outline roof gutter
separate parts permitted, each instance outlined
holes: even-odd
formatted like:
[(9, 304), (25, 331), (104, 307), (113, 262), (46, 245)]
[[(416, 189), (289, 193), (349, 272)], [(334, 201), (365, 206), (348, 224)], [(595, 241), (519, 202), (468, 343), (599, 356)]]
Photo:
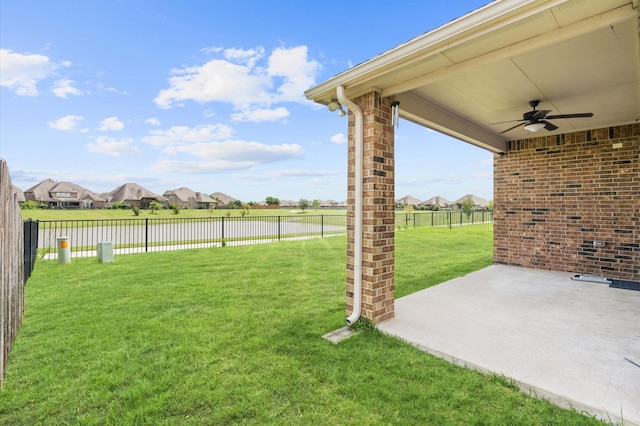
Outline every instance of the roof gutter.
[(355, 217), (354, 231), (355, 235), (354, 250), (354, 278), (353, 301), (353, 310), (346, 320), (347, 325), (350, 326), (359, 320), (361, 315), (362, 293), (362, 282), (363, 226), (363, 114), (361, 109), (353, 102), (346, 97), (344, 86), (340, 85), (336, 88), (338, 101), (349, 109), (355, 116), (355, 130), (354, 134), (355, 140)]

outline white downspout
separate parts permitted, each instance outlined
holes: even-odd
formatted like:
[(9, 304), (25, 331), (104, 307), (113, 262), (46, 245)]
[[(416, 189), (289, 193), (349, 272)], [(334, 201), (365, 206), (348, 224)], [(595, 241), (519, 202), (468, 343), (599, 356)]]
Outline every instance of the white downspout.
[(354, 113), (355, 117), (355, 215), (355, 224), (354, 228), (355, 236), (354, 261), (354, 273), (353, 310), (350, 316), (346, 320), (347, 325), (350, 326), (359, 320), (361, 314), (362, 294), (362, 281), (363, 225), (363, 114), (361, 109), (354, 103), (346, 97), (344, 86), (341, 85), (337, 87), (337, 93), (338, 101)]

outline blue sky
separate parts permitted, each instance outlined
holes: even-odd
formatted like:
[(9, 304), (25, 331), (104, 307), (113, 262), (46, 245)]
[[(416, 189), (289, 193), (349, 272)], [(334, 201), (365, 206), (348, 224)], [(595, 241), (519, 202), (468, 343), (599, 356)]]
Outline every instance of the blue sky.
[[(135, 182), (156, 193), (185, 186), (204, 193), (222, 192), (244, 201), (260, 201), (269, 196), (285, 199), (346, 199), (347, 120), (305, 99), (303, 91), (357, 64), (486, 4), (488, 0), (326, 1), (282, 0), (259, 1), (175, 0), (4, 0), (0, 1), (0, 156), (7, 161), (13, 183), (24, 190), (46, 178), (74, 182), (98, 193), (107, 192), (126, 182)], [(396, 198), (411, 195), (423, 201), (438, 194), (452, 201), (470, 193), (492, 200), (492, 153), (401, 120), (396, 133)]]

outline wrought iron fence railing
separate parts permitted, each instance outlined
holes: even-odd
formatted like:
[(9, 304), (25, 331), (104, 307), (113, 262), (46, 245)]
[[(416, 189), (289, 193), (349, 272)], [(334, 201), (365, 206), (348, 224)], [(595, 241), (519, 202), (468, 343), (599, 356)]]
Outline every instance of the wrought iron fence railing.
[[(57, 239), (64, 237), (68, 238), (72, 257), (92, 257), (97, 255), (97, 244), (107, 242), (111, 243), (115, 254), (163, 251), (231, 245), (252, 244), (285, 240), (315, 238), (346, 234), (347, 226), (347, 215), (301, 215), (299, 216), (266, 216), (183, 218), (142, 218), (87, 220), (46, 220), (38, 221), (36, 229), (38, 239), (30, 238), (32, 245), (37, 241), (38, 254), (45, 258), (57, 258)], [(482, 224), (491, 230), (493, 216), (491, 211), (474, 212), (470, 215), (456, 211), (444, 212), (396, 212), (396, 228), (433, 226), (448, 227), (473, 224)]]

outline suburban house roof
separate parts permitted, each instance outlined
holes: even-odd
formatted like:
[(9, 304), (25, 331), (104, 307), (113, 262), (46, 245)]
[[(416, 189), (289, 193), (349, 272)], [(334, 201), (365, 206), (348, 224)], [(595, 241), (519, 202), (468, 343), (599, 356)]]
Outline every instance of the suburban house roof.
[[(93, 201), (105, 201), (103, 197), (79, 185), (69, 182), (58, 182), (52, 179), (46, 179), (24, 191), (25, 197), (36, 201), (47, 202), (53, 202), (60, 201), (71, 202), (89, 199)], [(59, 197), (55, 196), (60, 193), (66, 193), (71, 196)]]
[(460, 204), (466, 199), (471, 199), (475, 207), (476, 206), (483, 207), (483, 208), (487, 207), (489, 203), (487, 200), (472, 194), (468, 194), (464, 196), (455, 201), (453, 204)]
[(236, 199), (226, 194), (220, 192), (216, 192), (210, 195), (210, 196), (213, 200), (217, 199), (225, 205), (229, 204), (230, 202), (237, 201)]
[(23, 191), (14, 185), (12, 185), (12, 188), (13, 190), (16, 194), (17, 200), (19, 203), (27, 201), (26, 200)]
[(592, 112), (594, 117), (553, 120), (558, 128), (550, 133), (562, 133), (634, 123), (640, 120), (640, 39), (638, 28), (640, 0), (504, 0), (496, 1), (358, 65), (306, 91), (307, 98), (325, 105), (337, 98), (336, 87), (344, 86), (349, 99), (375, 90), (384, 98), (390, 97), (400, 102), (400, 117), (497, 153), (506, 152), (507, 141), (532, 137), (522, 126), (500, 133), (517, 123), (496, 123), (522, 119), (524, 113), (530, 111), (529, 101), (540, 100), (539, 109), (550, 110), (550, 115)]
[(423, 205), (436, 206), (436, 205), (440, 207), (446, 207), (450, 205), (450, 201), (443, 197), (439, 196), (435, 196), (419, 204)]
[(401, 204), (408, 205), (418, 206), (421, 202), (420, 200), (412, 196), (408, 195), (405, 196), (397, 200), (397, 203)]
[(170, 195), (174, 195), (182, 202), (188, 202), (189, 200), (193, 200), (199, 203), (214, 203), (214, 200), (210, 197), (200, 192), (196, 192), (186, 187), (182, 187), (178, 189), (165, 191), (163, 195), (164, 197), (168, 197)]
[(49, 196), (49, 191), (57, 182), (51, 179), (50, 179), (46, 179), (31, 187), (24, 191), (25, 195), (34, 200), (39, 201), (55, 201)]
[(107, 194), (108, 200), (110, 203), (131, 201), (135, 200), (138, 201), (144, 199), (153, 199), (157, 201), (169, 201), (164, 197), (156, 194), (135, 183), (127, 183), (120, 186)]

